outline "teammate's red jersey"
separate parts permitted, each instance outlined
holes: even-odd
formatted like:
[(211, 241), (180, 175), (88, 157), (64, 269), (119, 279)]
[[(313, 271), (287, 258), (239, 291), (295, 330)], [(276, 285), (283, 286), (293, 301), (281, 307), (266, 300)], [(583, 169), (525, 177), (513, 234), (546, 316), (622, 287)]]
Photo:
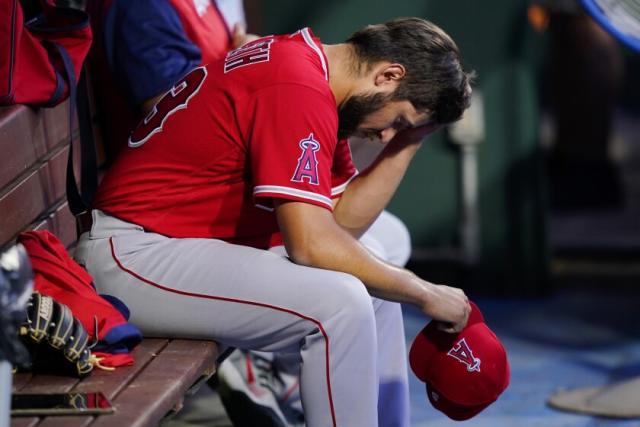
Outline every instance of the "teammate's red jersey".
[(140, 225), (146, 230), (173, 237), (211, 237), (262, 248), (270, 246), (277, 231), (277, 223), (272, 208), (272, 198), (296, 200), (332, 209), (332, 199), (341, 193), (356, 172), (346, 140), (336, 141), (338, 121), (336, 101), (329, 87), (327, 62), (319, 40), (306, 28), (290, 35), (265, 37), (228, 53), (225, 59), (194, 70), (171, 90), (132, 134), (127, 148), (108, 172), (99, 188), (94, 207), (126, 221)]

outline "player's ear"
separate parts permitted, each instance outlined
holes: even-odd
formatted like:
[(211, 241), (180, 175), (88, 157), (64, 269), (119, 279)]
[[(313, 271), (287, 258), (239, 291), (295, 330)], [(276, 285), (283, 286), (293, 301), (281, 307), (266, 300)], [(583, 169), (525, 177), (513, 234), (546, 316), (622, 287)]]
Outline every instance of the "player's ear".
[(405, 67), (401, 64), (397, 63), (390, 63), (386, 62), (381, 64), (380, 66), (376, 68), (375, 77), (375, 86), (384, 86), (390, 84), (395, 87), (399, 82), (401, 80), (405, 77), (406, 73)]

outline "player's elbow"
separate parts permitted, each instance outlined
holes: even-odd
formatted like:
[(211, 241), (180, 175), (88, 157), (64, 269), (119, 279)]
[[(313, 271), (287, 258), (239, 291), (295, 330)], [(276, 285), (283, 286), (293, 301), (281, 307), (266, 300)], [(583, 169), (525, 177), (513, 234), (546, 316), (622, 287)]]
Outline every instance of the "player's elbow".
[(335, 234), (339, 229), (330, 211), (312, 204), (297, 202), (285, 202), (277, 201), (275, 205), (280, 229), (289, 258), (297, 264), (323, 268), (330, 254)]
[(296, 264), (310, 267), (323, 268), (327, 268), (328, 260), (332, 257), (331, 252), (332, 246), (330, 236), (319, 233), (310, 233), (305, 236), (297, 235), (295, 239), (285, 240), (285, 245), (289, 258)]
[(289, 258), (295, 263), (299, 265), (310, 266), (315, 266), (317, 262), (316, 260), (318, 256), (317, 255), (315, 250), (312, 245), (309, 245), (293, 242), (285, 245)]

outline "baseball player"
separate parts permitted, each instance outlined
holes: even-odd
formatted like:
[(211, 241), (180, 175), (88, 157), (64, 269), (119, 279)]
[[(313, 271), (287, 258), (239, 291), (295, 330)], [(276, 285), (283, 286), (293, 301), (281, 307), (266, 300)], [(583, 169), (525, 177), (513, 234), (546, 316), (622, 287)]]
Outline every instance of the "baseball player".
[[(75, 257), (89, 269), (100, 292), (119, 296), (131, 309), (131, 319), (145, 334), (213, 339), (225, 346), (293, 354), (300, 363), (301, 391), (306, 423), (310, 426), (375, 426), (390, 413), (396, 414), (395, 421), (381, 421), (386, 425), (408, 425), (408, 404), (389, 405), (395, 390), (406, 390), (407, 374), (400, 302), (413, 303), (452, 332), (463, 329), (470, 307), (462, 290), (426, 282), (407, 270), (386, 263), (358, 242), (388, 203), (423, 138), (444, 123), (457, 120), (469, 103), (470, 87), (454, 42), (437, 26), (416, 17), (365, 27), (342, 44), (324, 45), (306, 28), (289, 35), (263, 37), (228, 53), (225, 59), (195, 69), (175, 85), (131, 134), (127, 148), (104, 177), (95, 201), (92, 230), (81, 237)], [(377, 136), (388, 146), (370, 167), (358, 174), (352, 164), (346, 136)], [(287, 257), (266, 249), (284, 246)]]
[[(104, 118), (108, 153), (111, 158), (124, 146), (131, 130), (153, 107), (160, 97), (191, 69), (224, 57), (228, 51), (258, 37), (244, 32), (245, 21), (242, 0), (197, 1), (191, 0), (91, 0), (89, 4), (92, 14), (95, 37), (93, 72), (99, 75), (100, 84), (95, 88)], [(243, 406), (234, 405), (234, 399), (223, 399), (231, 417), (233, 411), (259, 413), (275, 414), (275, 424), (288, 424), (287, 419), (299, 419), (299, 393), (291, 391), (291, 384), (297, 382), (297, 366), (292, 366), (287, 357), (278, 357), (273, 361), (278, 367), (279, 379), (288, 383), (281, 393), (275, 392), (278, 382), (272, 381), (267, 384), (251, 382), (251, 378), (265, 378), (259, 373), (270, 365), (256, 362), (256, 358), (274, 359), (271, 355), (251, 353), (231, 358), (220, 366), (218, 371), (221, 382), (245, 394), (248, 399), (241, 399)], [(410, 237), (405, 225), (390, 213), (383, 211), (361, 241), (379, 257), (397, 266), (405, 266), (410, 254)], [(250, 376), (244, 369), (248, 363), (254, 374)], [(402, 400), (403, 392), (392, 393), (396, 398)], [(258, 405), (260, 408), (246, 408), (246, 404)], [(237, 379), (231, 384), (231, 376)]]

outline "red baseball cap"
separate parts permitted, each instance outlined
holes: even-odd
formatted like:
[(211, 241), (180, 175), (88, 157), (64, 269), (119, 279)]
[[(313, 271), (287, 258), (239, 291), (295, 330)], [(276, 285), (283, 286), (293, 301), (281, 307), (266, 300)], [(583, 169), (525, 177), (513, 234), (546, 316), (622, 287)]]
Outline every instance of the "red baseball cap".
[(476, 415), (496, 400), (509, 384), (510, 371), (505, 349), (497, 337), (488, 327), (480, 310), (474, 303), (470, 302), (472, 310), (465, 328), (459, 334), (452, 334), (439, 330), (433, 320), (417, 335), (411, 347), (409, 356), (411, 368), (417, 377), (426, 383), (427, 396), (433, 406), (454, 420), (466, 420)]

